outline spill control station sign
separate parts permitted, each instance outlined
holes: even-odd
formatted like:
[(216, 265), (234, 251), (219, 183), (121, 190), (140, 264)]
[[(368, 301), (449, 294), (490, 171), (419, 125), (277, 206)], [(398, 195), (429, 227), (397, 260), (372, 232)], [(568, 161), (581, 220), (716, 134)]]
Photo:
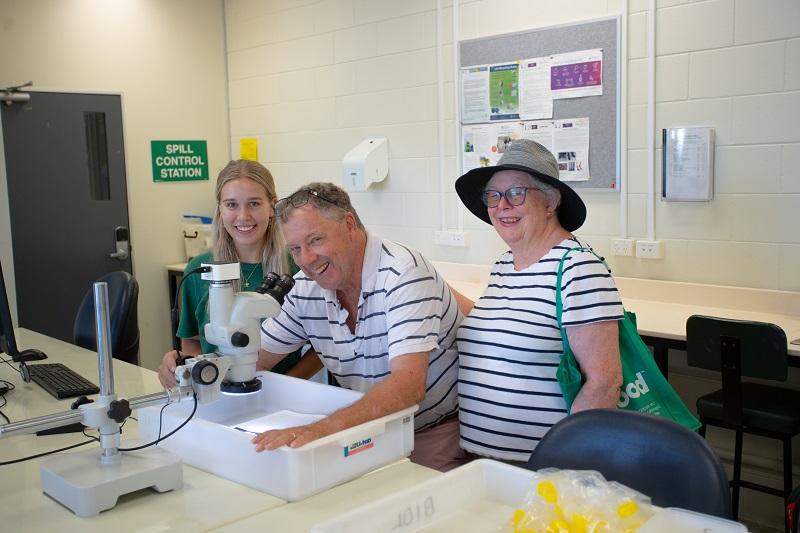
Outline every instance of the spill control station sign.
[(194, 181), (209, 179), (207, 150), (207, 142), (198, 140), (192, 141), (158, 141), (152, 140), (151, 145), (153, 176), (154, 182)]

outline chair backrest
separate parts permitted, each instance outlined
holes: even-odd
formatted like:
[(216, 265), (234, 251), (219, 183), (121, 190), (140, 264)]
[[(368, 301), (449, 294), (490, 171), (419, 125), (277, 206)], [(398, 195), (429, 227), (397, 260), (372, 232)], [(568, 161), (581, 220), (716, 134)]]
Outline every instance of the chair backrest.
[[(134, 364), (138, 364), (139, 339), (138, 316), (137, 308), (138, 304), (138, 283), (132, 275), (124, 271), (117, 271), (103, 275), (96, 282), (107, 282), (109, 311), (110, 339), (111, 348), (113, 357)], [(73, 334), (74, 344), (95, 351), (97, 347), (94, 296), (94, 287), (91, 287), (80, 305), (75, 321)]]
[(731, 500), (726, 472), (718, 456), (700, 436), (682, 425), (671, 420), (651, 414), (615, 409), (594, 409), (576, 413), (561, 420), (549, 430), (535, 448), (527, 464), (527, 469), (536, 470), (552, 467), (562, 469), (599, 471), (608, 481), (616, 481), (649, 497), (655, 506), (677, 507), (728, 519), (732, 517)]
[(723, 368), (722, 361), (726, 350), (732, 346), (740, 352), (739, 368), (741, 376), (780, 381), (786, 381), (788, 374), (788, 359), (787, 338), (785, 332), (777, 325), (761, 322), (737, 320), (697, 315), (692, 315), (687, 321), (686, 327), (687, 347), (687, 363), (691, 366), (722, 372)]

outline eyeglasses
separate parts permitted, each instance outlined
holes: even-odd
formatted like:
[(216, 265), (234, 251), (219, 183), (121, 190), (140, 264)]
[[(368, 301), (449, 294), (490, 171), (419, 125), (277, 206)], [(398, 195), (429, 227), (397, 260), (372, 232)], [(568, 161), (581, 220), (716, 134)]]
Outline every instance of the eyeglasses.
[(535, 187), (512, 187), (503, 192), (496, 190), (487, 189), (483, 191), (481, 198), (482, 202), (488, 207), (493, 208), (499, 205), (501, 198), (505, 198), (508, 204), (512, 206), (519, 206), (525, 202), (527, 190), (531, 189), (536, 190), (541, 190)]
[(275, 215), (279, 216), (289, 208), (298, 208), (307, 204), (311, 196), (312, 195), (320, 199), (335, 205), (338, 205), (333, 201), (328, 199), (321, 195), (317, 191), (310, 189), (303, 189), (296, 192), (290, 196), (279, 200), (274, 207)]

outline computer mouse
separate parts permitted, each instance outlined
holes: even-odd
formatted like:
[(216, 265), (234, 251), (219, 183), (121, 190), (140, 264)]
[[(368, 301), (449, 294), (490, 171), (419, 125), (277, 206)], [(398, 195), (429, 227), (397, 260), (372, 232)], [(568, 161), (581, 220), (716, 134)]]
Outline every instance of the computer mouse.
[(35, 361), (42, 360), (47, 358), (46, 354), (40, 350), (36, 349), (27, 349), (20, 351), (16, 359), (22, 361)]

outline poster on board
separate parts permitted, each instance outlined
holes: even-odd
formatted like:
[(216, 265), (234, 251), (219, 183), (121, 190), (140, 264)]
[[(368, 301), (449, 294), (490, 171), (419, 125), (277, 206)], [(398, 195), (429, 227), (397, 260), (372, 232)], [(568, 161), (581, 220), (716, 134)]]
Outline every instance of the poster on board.
[(569, 119), (527, 121), (466, 125), (462, 126), (462, 167), (464, 172), (483, 166), (495, 166), (512, 142), (521, 138), (531, 139), (545, 146), (556, 158), (559, 169), (559, 179), (563, 181), (586, 181), (590, 180), (589, 165), (589, 117)]
[(551, 89), (553, 99), (561, 99), (603, 95), (602, 73), (603, 49), (595, 49), (559, 54), (552, 56), (551, 75)]

